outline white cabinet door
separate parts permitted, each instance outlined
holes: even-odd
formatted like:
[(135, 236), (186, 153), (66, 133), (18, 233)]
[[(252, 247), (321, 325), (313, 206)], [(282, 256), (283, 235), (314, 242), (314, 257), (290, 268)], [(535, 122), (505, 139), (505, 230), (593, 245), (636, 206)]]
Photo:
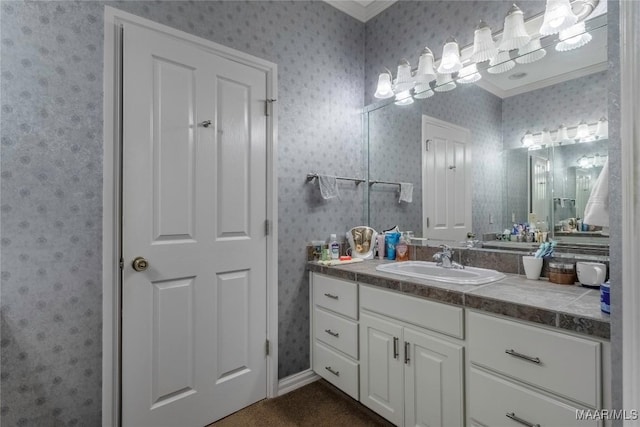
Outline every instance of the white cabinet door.
[(404, 368), (404, 374), (405, 426), (460, 426), (464, 424), (463, 389), (463, 347), (459, 345), (425, 334), (406, 327), (403, 332), (404, 342), (403, 351), (408, 351)]
[(425, 236), (432, 239), (460, 241), (466, 239), (466, 234), (472, 230), (471, 219), (471, 176), (472, 172), (471, 161), (470, 134), (469, 130), (438, 120), (423, 115), (422, 129), (423, 143), (422, 181), (423, 195), (423, 228)]
[(394, 323), (365, 314), (361, 314), (360, 352), (361, 356), (360, 363), (361, 367), (360, 384), (360, 402), (397, 425), (403, 425), (403, 359), (401, 346), (402, 336), (402, 327)]

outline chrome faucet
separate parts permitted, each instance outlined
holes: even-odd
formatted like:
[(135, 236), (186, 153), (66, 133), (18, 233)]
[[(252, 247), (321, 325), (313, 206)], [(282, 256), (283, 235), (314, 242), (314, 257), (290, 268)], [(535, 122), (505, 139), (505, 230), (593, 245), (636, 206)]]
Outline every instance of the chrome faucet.
[(452, 256), (454, 252), (449, 246), (445, 245), (440, 245), (441, 251), (433, 255), (433, 259), (437, 262), (437, 266), (442, 266), (440, 267), (447, 268), (464, 269), (464, 266), (461, 264), (451, 260)]

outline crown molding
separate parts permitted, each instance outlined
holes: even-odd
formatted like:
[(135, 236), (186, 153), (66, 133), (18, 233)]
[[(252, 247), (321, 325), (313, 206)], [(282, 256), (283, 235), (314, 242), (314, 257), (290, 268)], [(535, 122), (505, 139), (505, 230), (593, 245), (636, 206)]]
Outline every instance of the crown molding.
[(359, 2), (352, 0), (323, 0), (328, 4), (341, 11), (355, 18), (364, 23), (380, 13), (397, 1), (398, 0), (376, 0), (369, 3), (365, 6)]

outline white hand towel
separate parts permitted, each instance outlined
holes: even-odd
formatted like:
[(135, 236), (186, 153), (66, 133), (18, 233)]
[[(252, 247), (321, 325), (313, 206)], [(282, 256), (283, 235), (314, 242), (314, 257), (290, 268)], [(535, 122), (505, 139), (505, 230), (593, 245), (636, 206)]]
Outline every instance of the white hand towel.
[(585, 214), (583, 219), (583, 223), (596, 226), (609, 227), (609, 216), (608, 207), (609, 195), (608, 176), (609, 178), (608, 167), (609, 163), (607, 159), (594, 185), (585, 207)]
[(339, 193), (337, 184), (337, 180), (335, 176), (322, 175), (318, 175), (318, 182), (322, 198), (326, 200), (334, 198), (339, 197)]
[(412, 201), (413, 189), (413, 184), (411, 183), (400, 183), (400, 192), (399, 203), (402, 202), (411, 203)]

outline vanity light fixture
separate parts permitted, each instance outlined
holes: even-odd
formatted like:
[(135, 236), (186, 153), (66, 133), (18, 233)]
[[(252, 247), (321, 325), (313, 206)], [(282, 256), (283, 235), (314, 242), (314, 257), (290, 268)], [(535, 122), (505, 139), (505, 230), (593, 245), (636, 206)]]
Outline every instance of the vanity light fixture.
[(478, 71), (476, 63), (471, 62), (469, 65), (465, 66), (459, 71), (457, 81), (458, 83), (465, 84), (473, 83), (479, 81), (482, 77)]
[(400, 106), (409, 105), (413, 103), (414, 102), (413, 98), (410, 93), (410, 90), (406, 90), (396, 94), (395, 99), (395, 104)]
[(592, 40), (592, 36), (585, 28), (585, 22), (582, 21), (567, 29), (560, 32), (559, 37), (560, 41), (555, 48), (558, 51), (567, 51), (579, 48), (587, 44)]
[(498, 47), (499, 50), (503, 51), (507, 51), (520, 48), (526, 45), (531, 39), (525, 28), (523, 11), (514, 3), (505, 17), (502, 39)]
[(490, 66), (486, 71), (492, 74), (498, 74), (506, 72), (514, 68), (516, 64), (512, 59), (511, 61), (508, 51), (500, 51), (498, 55), (490, 60), (489, 65)]
[(578, 140), (583, 140), (589, 136), (590, 132), (589, 133), (589, 128), (586, 122), (584, 120), (582, 121), (581, 121), (577, 128), (575, 139)]
[(536, 38), (531, 40), (528, 44), (518, 49), (518, 57), (514, 60), (520, 64), (526, 64), (535, 62), (545, 57), (547, 52), (544, 48), (541, 48), (541, 44), (540, 39)]
[(559, 143), (570, 141), (567, 128), (564, 124), (561, 124), (557, 132), (556, 141)]
[(601, 117), (598, 122), (596, 127), (595, 136), (598, 139), (604, 139), (608, 138), (608, 121), (605, 117)]
[(417, 71), (415, 76), (415, 80), (416, 84), (427, 84), (432, 81), (436, 79), (436, 73), (434, 69), (434, 58), (433, 54), (429, 48), (425, 47), (419, 58), (419, 63)]
[(462, 64), (460, 59), (460, 55), (459, 46), (457, 42), (453, 37), (449, 37), (443, 47), (443, 51), (442, 58), (440, 64), (437, 69), (437, 72), (441, 74), (448, 74), (458, 72), (462, 68)]
[(555, 34), (572, 26), (578, 22), (578, 17), (574, 14), (569, 0), (547, 0), (546, 5), (543, 23), (539, 31), (540, 35), (550, 35)]
[(474, 32), (474, 37), (473, 52), (471, 56), (471, 60), (477, 63), (486, 61), (496, 56), (498, 52), (498, 49), (494, 41), (490, 27), (482, 20), (481, 20)]
[(553, 143), (550, 132), (548, 128), (545, 128), (542, 132), (540, 144), (544, 146), (551, 146)]
[(412, 73), (410, 64), (407, 59), (402, 59), (399, 63), (397, 69), (397, 75), (395, 84), (394, 89), (394, 93), (398, 94), (407, 91), (411, 90), (414, 86), (414, 81), (412, 77)]
[(394, 96), (392, 88), (392, 79), (391, 72), (388, 70), (379, 75), (377, 87), (376, 91), (374, 95), (375, 98), (384, 99), (389, 98)]
[(436, 85), (433, 89), (437, 92), (445, 92), (450, 91), (456, 88), (456, 84), (453, 80), (451, 74), (442, 74), (438, 73), (436, 80)]
[(523, 137), (522, 139), (522, 143), (524, 147), (531, 147), (534, 143), (534, 138), (532, 133), (530, 132), (532, 131), (527, 131)]

